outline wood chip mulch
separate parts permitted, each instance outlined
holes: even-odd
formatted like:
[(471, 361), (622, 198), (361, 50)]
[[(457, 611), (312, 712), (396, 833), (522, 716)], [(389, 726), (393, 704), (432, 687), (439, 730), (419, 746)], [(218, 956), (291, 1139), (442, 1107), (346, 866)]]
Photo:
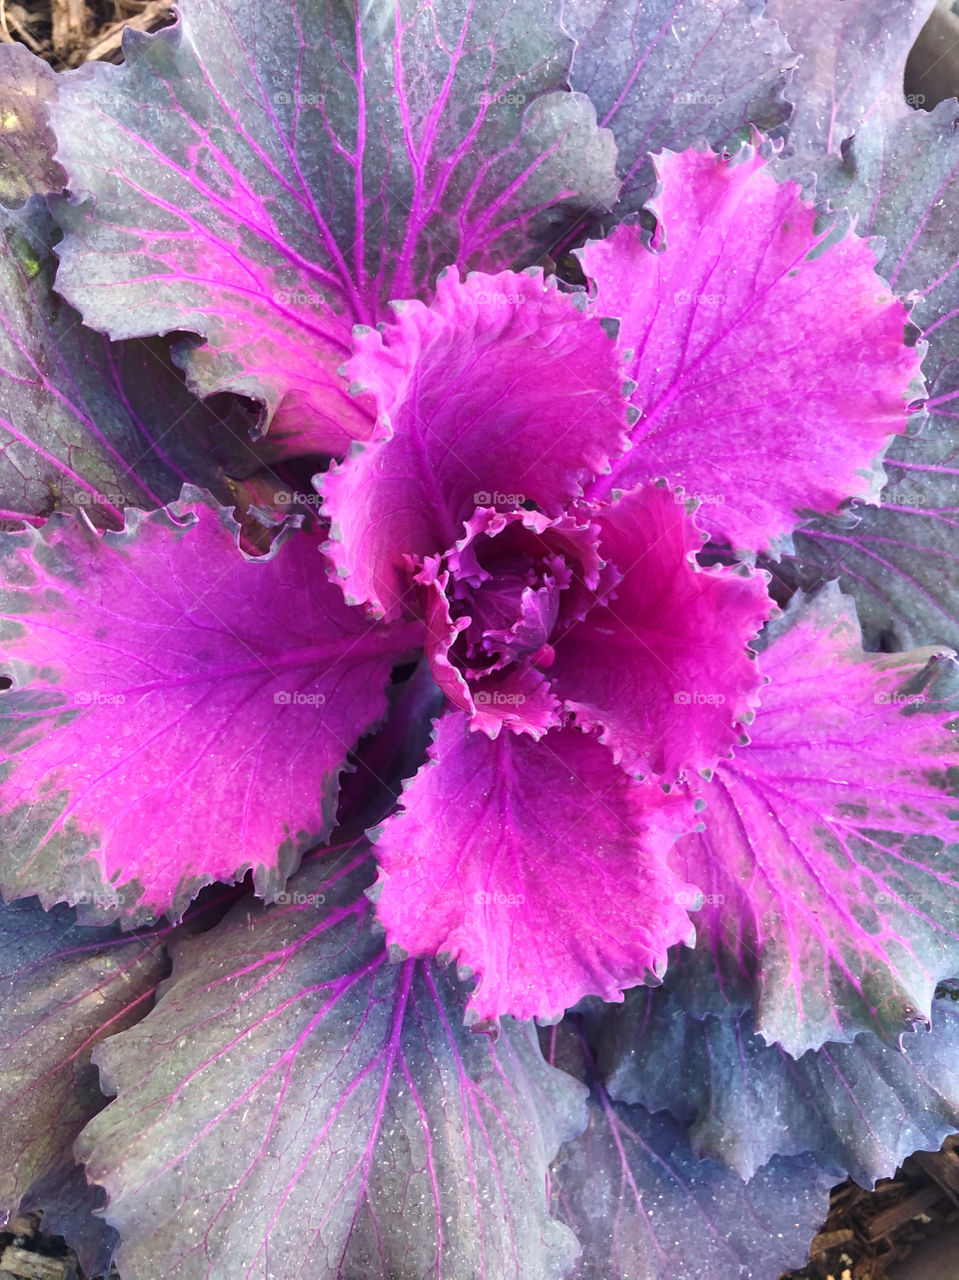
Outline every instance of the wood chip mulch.
[[(829, 1218), (811, 1244), (810, 1262), (803, 1269), (789, 1273), (780, 1280), (887, 1280), (889, 1272), (929, 1240), (946, 1231), (956, 1232), (959, 1227), (959, 1136), (948, 1138), (940, 1152), (915, 1154), (905, 1161), (894, 1177), (880, 1181), (871, 1193), (849, 1180), (833, 1189)], [(959, 1243), (957, 1239), (957, 1276), (959, 1278)]]
[(58, 70), (74, 68), (90, 60), (121, 61), (120, 42), (123, 27), (128, 26), (145, 31), (153, 31), (173, 21), (173, 0), (0, 0), (0, 41), (22, 43)]

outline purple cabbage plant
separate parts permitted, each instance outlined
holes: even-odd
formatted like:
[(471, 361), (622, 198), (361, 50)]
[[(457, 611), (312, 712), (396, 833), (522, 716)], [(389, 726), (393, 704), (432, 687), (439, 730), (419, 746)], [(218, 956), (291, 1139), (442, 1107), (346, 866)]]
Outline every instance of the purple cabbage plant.
[(182, 0), (174, 24), (153, 35), (126, 32), (123, 62), (56, 74), (20, 46), (0, 46), (3, 328), (0, 332), (0, 1152), (0, 1215), (37, 1207), (97, 1276), (116, 1260), (122, 1280), (677, 1280), (768, 1280), (803, 1260), (835, 1182), (850, 1175), (867, 1187), (959, 1127), (959, 853), (957, 452), (953, 405), (959, 395), (959, 106), (906, 104), (902, 67), (932, 0), (400, 0)]

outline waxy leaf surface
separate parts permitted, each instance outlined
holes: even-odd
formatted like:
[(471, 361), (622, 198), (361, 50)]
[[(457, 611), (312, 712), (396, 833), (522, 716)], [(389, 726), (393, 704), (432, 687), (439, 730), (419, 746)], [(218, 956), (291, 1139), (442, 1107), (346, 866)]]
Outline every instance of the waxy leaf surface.
[(692, 939), (692, 928), (682, 903), (694, 895), (666, 868), (665, 853), (680, 832), (694, 829), (698, 820), (691, 803), (650, 783), (637, 783), (614, 765), (610, 752), (592, 737), (570, 727), (551, 731), (538, 741), (505, 731), (493, 742), (483, 732), (469, 732), (466, 715), (453, 711), (440, 719), (430, 759), (402, 794), (403, 811), (385, 822), (376, 849), (381, 875), (376, 887), (377, 916), (387, 929), (387, 941), (414, 955), (446, 954), (480, 978), (469, 1004), (470, 1016), (483, 1022), (503, 1016), (556, 1018), (588, 993), (616, 1001), (624, 989), (661, 970), (667, 946)]
[(796, 1059), (753, 1033), (751, 1014), (693, 1016), (669, 998), (667, 985), (654, 991), (642, 987), (628, 993), (623, 1007), (607, 1011), (600, 1062), (611, 1095), (619, 1101), (642, 1105), (652, 1112), (666, 1110), (687, 1125), (696, 1156), (720, 1160), (748, 1180), (774, 1156), (811, 1153), (822, 1166), (871, 1188), (878, 1178), (891, 1177), (905, 1158), (917, 1149), (934, 1150), (959, 1126), (959, 1012), (949, 998), (933, 1003), (933, 1029), (902, 1037), (902, 1050), (867, 1032), (848, 1044), (827, 1044)]
[(792, 49), (800, 55), (785, 95), (794, 106), (787, 127), (787, 152), (816, 167), (824, 162), (827, 154), (839, 155), (841, 144), (850, 138), (890, 95), (903, 102), (903, 77), (908, 53), (935, 4), (935, 0), (845, 0), (840, 4), (811, 5), (801, 0), (767, 0), (766, 16), (780, 25)]
[(554, 1167), (552, 1181), (557, 1212), (576, 1232), (584, 1251), (569, 1280), (607, 1280), (624, 1276), (632, 1280), (676, 1280), (677, 1275), (706, 1280), (776, 1276), (786, 1267), (800, 1267), (808, 1256), (809, 1241), (826, 1216), (832, 1176), (820, 1169), (810, 1157), (776, 1158), (747, 1184), (736, 1173), (714, 1160), (699, 1161), (690, 1148), (681, 1125), (666, 1113), (651, 1115), (642, 1107), (615, 1104), (601, 1091), (590, 1107), (590, 1125), (585, 1135), (564, 1147)]
[(415, 960), (392, 965), (369, 928), (369, 907), (361, 891), (370, 869), (334, 873), (325, 863), (341, 853), (310, 861), (291, 883), (287, 905), (239, 904), (213, 931), (173, 945), (174, 972), (154, 1010), (132, 1034), (114, 1037), (96, 1056), (106, 1084), (119, 1095), (85, 1130), (78, 1147), (90, 1177), (108, 1188), (107, 1219), (121, 1231), (120, 1269), (131, 1275), (175, 1274), (186, 1280), (261, 1280), (265, 1276), (495, 1278), (499, 1280), (560, 1280), (577, 1255), (573, 1234), (549, 1216), (545, 1192), (547, 1167), (562, 1141), (583, 1130), (583, 1086), (544, 1062), (531, 1027), (505, 1025), (497, 1042), (462, 1028), (461, 995), (448, 977)]
[(96, 1042), (134, 1023), (146, 1012), (156, 984), (166, 971), (162, 943), (154, 936), (124, 939), (116, 931), (77, 926), (73, 911), (61, 906), (45, 912), (35, 900), (0, 905), (0, 1101), (0, 1143), (5, 1154), (0, 1179), (0, 1221), (5, 1222), (17, 1212), (22, 1198), (38, 1180), (49, 1175), (65, 1179), (73, 1165), (72, 1145), (79, 1132), (102, 1104), (96, 1070), (91, 1065), (91, 1053)]
[(584, 208), (612, 206), (618, 192), (612, 136), (597, 129), (592, 104), (563, 90), (572, 43), (536, 0), (454, 0), (439, 7), (408, 0), (377, 0), (353, 6), (327, 0), (296, 0), (284, 5), (233, 4), (223, 0), (184, 0), (178, 25), (148, 37), (127, 32), (124, 66), (90, 65), (63, 82), (54, 122), (73, 198), (95, 197), (95, 207), (63, 204), (59, 213), (67, 230), (57, 285), (91, 325), (118, 337), (182, 330), (198, 334), (207, 345), (182, 351), (193, 385), (203, 392), (232, 389), (263, 402), (278, 437), (290, 432), (299, 451), (308, 432), (314, 452), (338, 452), (373, 429), (365, 404), (351, 397), (336, 369), (348, 357), (352, 324), (385, 318), (387, 300), (420, 296), (449, 262), (485, 270), (535, 260), (556, 241), (558, 230)]
[(588, 243), (580, 254), (587, 275), (595, 282), (597, 313), (620, 319), (619, 346), (634, 353), (626, 368), (637, 385), (631, 399), (640, 416), (630, 435), (634, 445), (590, 491), (594, 497), (663, 476), (703, 502), (696, 518), (712, 535), (742, 549), (761, 550), (788, 536), (804, 511), (832, 511), (849, 496), (877, 498), (883, 479), (879, 458), (893, 434), (905, 427), (907, 402), (918, 388), (919, 354), (904, 344), (905, 309), (874, 272), (875, 252), (851, 231), (824, 248), (827, 232), (817, 228), (815, 211), (794, 181), (776, 182), (763, 155), (748, 146), (725, 160), (708, 151), (667, 152), (655, 159), (661, 187), (652, 206), (660, 220), (652, 253), (638, 226), (621, 226), (605, 241)]
[(244, 427), (230, 408), (222, 418), (188, 392), (159, 340), (112, 343), (82, 326), (77, 313), (53, 291), (55, 229), (42, 209), (34, 206), (15, 214), (0, 213), (4, 249), (0, 260), (0, 520), (46, 516), (57, 510), (86, 510), (95, 524), (120, 526), (123, 506), (158, 507), (177, 498), (185, 480), (201, 484), (227, 499), (231, 493), (212, 451), (214, 440), (229, 440), (244, 454)]
[(617, 214), (639, 210), (654, 189), (655, 177), (649, 155), (666, 147), (677, 151), (704, 138), (715, 146), (753, 125), (765, 133), (780, 125), (790, 114), (783, 94), (795, 58), (777, 25), (762, 13), (763, 5), (752, 0), (563, 0), (563, 23), (577, 41), (571, 73), (572, 87), (588, 95), (596, 107), (600, 123), (612, 130), (618, 150), (618, 171), (624, 183)]
[(98, 534), (71, 517), (54, 517), (41, 529), (3, 535), (0, 651), (13, 687), (0, 694), (2, 756), (0, 884), (7, 895), (39, 894), (44, 903), (94, 896), (130, 924), (165, 912), (180, 913), (203, 884), (240, 878), (251, 867), (260, 893), (276, 892), (310, 846), (325, 838), (332, 826), (340, 772), (353, 745), (384, 715), (390, 669), (417, 640), (417, 627), (375, 627), (327, 581), (316, 534), (287, 529), (266, 557), (250, 558), (237, 549), (237, 528), (228, 511), (194, 490), (190, 501), (147, 515), (130, 509), (123, 532)]
[(894, 438), (884, 461), (887, 480), (879, 508), (860, 505), (844, 523), (818, 520), (795, 537), (802, 584), (810, 588), (825, 577), (838, 577), (844, 591), (855, 597), (868, 647), (893, 650), (934, 643), (959, 645), (959, 456), (956, 439), (957, 405), (959, 398), (959, 257), (959, 109), (954, 101), (941, 103), (932, 113), (910, 110), (900, 103), (870, 120), (846, 150), (842, 181), (834, 183), (833, 202), (850, 206), (863, 231), (883, 236), (885, 246), (879, 269), (897, 292), (913, 300), (910, 318), (929, 347), (922, 366), (927, 383), (925, 405), (928, 415), (920, 430)]
[(957, 660), (924, 652), (887, 656), (862, 653), (852, 603), (832, 587), (810, 602), (797, 598), (759, 662), (768, 679), (748, 744), (717, 768), (711, 783), (696, 786), (706, 802), (705, 831), (683, 838), (676, 847), (675, 869), (700, 890), (696, 953), (677, 958), (677, 995), (693, 1009), (753, 1006), (756, 1032), (796, 1056), (827, 1041), (848, 1041), (866, 1029), (891, 1042), (929, 1019), (933, 990), (959, 965), (959, 849), (956, 824), (957, 742), (949, 727), (956, 717)]

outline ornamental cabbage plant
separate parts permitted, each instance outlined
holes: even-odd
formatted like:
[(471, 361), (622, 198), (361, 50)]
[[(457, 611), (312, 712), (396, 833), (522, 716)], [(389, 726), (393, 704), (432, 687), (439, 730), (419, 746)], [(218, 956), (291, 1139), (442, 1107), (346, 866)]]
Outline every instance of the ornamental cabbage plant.
[(959, 1127), (959, 867), (956, 456), (959, 105), (920, 110), (902, 98), (903, 63), (930, 1), (814, 5), (747, 0), (184, 0), (168, 29), (126, 33), (123, 64), (56, 73), (19, 46), (0, 46), (3, 329), (0, 333), (0, 986), (0, 1211), (39, 1208), (95, 1276), (117, 1263), (122, 1280), (559, 1280), (769, 1280), (803, 1260), (835, 1182), (850, 1175), (867, 1187)]

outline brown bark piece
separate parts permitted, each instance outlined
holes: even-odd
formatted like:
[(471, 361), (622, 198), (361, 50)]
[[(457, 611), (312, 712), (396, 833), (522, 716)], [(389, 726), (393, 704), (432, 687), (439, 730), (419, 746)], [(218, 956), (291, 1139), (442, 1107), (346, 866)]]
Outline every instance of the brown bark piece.
[(959, 1205), (959, 1152), (956, 1148), (955, 1139), (948, 1139), (942, 1150), (938, 1152), (918, 1152), (911, 1158), (946, 1191), (955, 1202)]
[(855, 1233), (850, 1227), (836, 1230), (820, 1232), (812, 1241), (810, 1247), (810, 1255), (814, 1256), (849, 1242), (853, 1240)]
[(924, 1211), (943, 1198), (944, 1193), (941, 1187), (936, 1184), (928, 1184), (894, 1205), (872, 1217), (866, 1227), (866, 1237), (871, 1241), (876, 1241), (894, 1232), (897, 1228)]
[(0, 1276), (4, 1271), (22, 1280), (64, 1280), (68, 1273), (69, 1264), (61, 1260), (53, 1259), (12, 1246), (8, 1246), (0, 1258)]
[(133, 16), (102, 29), (84, 52), (83, 61), (108, 59), (120, 49), (122, 33), (126, 26), (139, 30), (153, 30), (157, 25), (172, 9), (174, 0), (149, 0), (145, 7)]
[(83, 44), (85, 38), (87, 15), (85, 0), (51, 0), (51, 42), (54, 54), (64, 61), (68, 61), (71, 54)]

